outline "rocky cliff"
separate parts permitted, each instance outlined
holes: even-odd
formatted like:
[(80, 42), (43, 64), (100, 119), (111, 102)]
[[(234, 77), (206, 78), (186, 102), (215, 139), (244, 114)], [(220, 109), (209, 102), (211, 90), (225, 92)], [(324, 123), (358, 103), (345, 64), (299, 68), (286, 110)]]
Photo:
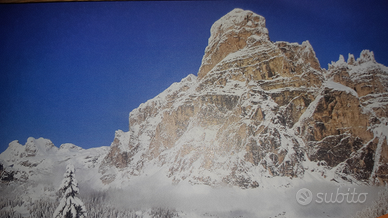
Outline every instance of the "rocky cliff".
[(235, 9), (213, 24), (198, 76), (191, 75), (174, 84), (154, 98), (141, 105), (130, 113), (129, 120), (130, 125), (129, 132), (118, 131), (109, 151), (99, 167), (100, 179), (105, 184), (114, 184), (137, 176), (152, 174), (157, 169), (163, 169), (166, 175), (174, 183), (186, 180), (193, 184), (226, 185), (253, 188), (267, 184), (268, 179), (282, 177), (285, 185), (294, 178), (303, 178), (306, 173), (318, 173), (320, 177), (337, 182), (360, 183), (381, 185), (388, 182), (388, 147), (386, 138), (388, 134), (387, 115), (388, 91), (388, 68), (375, 62), (373, 52), (365, 50), (356, 61), (352, 54), (346, 63), (343, 56), (326, 69), (322, 69), (312, 47), (308, 41), (302, 43), (272, 42), (269, 37), (264, 18), (250, 11)]

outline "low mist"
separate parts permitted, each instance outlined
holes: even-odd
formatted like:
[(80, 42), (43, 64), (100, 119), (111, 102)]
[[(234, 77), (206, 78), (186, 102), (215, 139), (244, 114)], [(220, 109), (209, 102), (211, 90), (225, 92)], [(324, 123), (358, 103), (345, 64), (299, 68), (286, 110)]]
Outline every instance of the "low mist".
[[(176, 185), (172, 185), (170, 180), (161, 178), (151, 177), (135, 178), (127, 187), (120, 189), (110, 189), (103, 191), (97, 192), (91, 189), (85, 184), (80, 184), (81, 198), (92, 194), (99, 196), (109, 204), (111, 204), (118, 208), (123, 208), (135, 210), (146, 210), (150, 208), (163, 208), (174, 209), (179, 212), (181, 212), (188, 217), (205, 217), (209, 216), (224, 217), (315, 217), (349, 217), (355, 215), (356, 211), (368, 206), (377, 198), (378, 188), (362, 187), (357, 187), (357, 192), (368, 192), (368, 198), (365, 202), (350, 204), (345, 202), (341, 203), (317, 203), (316, 193), (321, 193), (335, 194), (337, 190), (337, 186), (321, 184), (312, 184), (300, 186), (293, 188), (270, 188), (244, 189), (236, 187), (219, 187), (215, 188), (205, 185), (192, 185), (185, 181), (183, 181)], [(303, 206), (297, 203), (295, 195), (300, 188), (309, 188), (315, 197), (309, 205)], [(340, 192), (346, 192), (348, 187), (341, 187)]]

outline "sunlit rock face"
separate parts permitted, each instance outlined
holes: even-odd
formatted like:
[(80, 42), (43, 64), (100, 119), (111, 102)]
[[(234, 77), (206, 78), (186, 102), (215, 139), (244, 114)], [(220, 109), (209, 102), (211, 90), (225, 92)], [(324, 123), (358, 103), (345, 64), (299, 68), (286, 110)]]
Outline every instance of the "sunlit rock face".
[[(314, 143), (309, 143), (314, 147), (313, 151), (317, 148), (323, 159), (330, 159), (332, 163), (328, 165), (338, 166), (337, 172), (347, 179), (354, 179), (368, 183), (383, 185), (387, 180), (388, 167), (387, 156), (388, 149), (386, 139), (387, 132), (388, 78), (388, 68), (380, 64), (375, 61), (373, 52), (366, 50), (361, 52), (360, 57), (356, 60), (352, 54), (350, 54), (346, 63), (345, 58), (341, 55), (338, 61), (331, 64), (327, 74), (328, 80), (337, 83), (337, 90), (326, 89), (322, 98), (319, 103), (320, 109), (314, 114), (313, 125), (320, 126), (315, 133), (317, 137), (311, 137), (316, 141), (321, 140), (321, 146), (314, 146)], [(349, 178), (350, 174), (354, 178)]]
[(194, 184), (238, 186), (244, 188), (253, 188), (268, 184), (267, 180), (275, 177), (284, 178), (284, 185), (293, 178), (303, 178), (306, 173), (318, 173), (322, 178), (336, 182), (383, 184), (387, 179), (388, 166), (387, 143), (387, 85), (388, 71), (386, 67), (375, 62), (372, 52), (363, 51), (357, 60), (351, 55), (346, 63), (341, 55), (340, 61), (331, 63), (328, 70), (322, 69), (312, 47), (308, 41), (302, 43), (270, 42), (264, 18), (250, 11), (235, 9), (214, 23), (198, 76), (190, 75), (132, 111), (129, 118), (130, 131), (117, 133), (109, 153), (102, 162), (99, 171), (102, 175), (101, 180), (107, 185), (118, 181), (131, 180), (134, 176), (149, 175), (161, 169), (174, 184), (184, 180)]
[(235, 9), (224, 16), (219, 20), (215, 22), (211, 28), (211, 35), (208, 41), (208, 45), (205, 50), (205, 54), (198, 74), (199, 79), (203, 78), (211, 69), (228, 55), (246, 47), (248, 44), (253, 45), (266, 44), (270, 43), (267, 29), (265, 25), (265, 18), (252, 12), (239, 9)]

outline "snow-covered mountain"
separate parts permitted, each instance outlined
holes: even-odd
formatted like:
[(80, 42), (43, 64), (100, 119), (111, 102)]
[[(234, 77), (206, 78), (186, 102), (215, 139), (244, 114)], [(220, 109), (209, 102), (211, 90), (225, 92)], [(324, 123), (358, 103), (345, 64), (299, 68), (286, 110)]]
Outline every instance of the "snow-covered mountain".
[(372, 52), (365, 50), (356, 61), (351, 54), (347, 63), (341, 55), (340, 60), (331, 64), (328, 70), (322, 69), (308, 40), (301, 44), (270, 41), (264, 18), (252, 12), (235, 9), (220, 19), (212, 26), (210, 39), (197, 77), (190, 74), (180, 82), (174, 84), (154, 98), (141, 105), (130, 113), (130, 129), (128, 133), (121, 132), (117, 134), (108, 154), (104, 159), (99, 169), (104, 183), (117, 185), (134, 177), (153, 173), (155, 169), (163, 168), (167, 177), (174, 183), (186, 180), (193, 184), (205, 184), (213, 186), (228, 185), (246, 188), (254, 188), (271, 182), (270, 178), (281, 176), (285, 186), (294, 178), (303, 179), (306, 172), (319, 171), (320, 176), (328, 181), (384, 185), (387, 180), (387, 148), (386, 135), (388, 135), (387, 120), (387, 88), (388, 68), (375, 62)]
[[(95, 148), (86, 150), (71, 144), (55, 147), (50, 140), (29, 138), (24, 146), (15, 141), (11, 142), (7, 150), (0, 155), (1, 182), (5, 184), (33, 181), (37, 183), (43, 179), (60, 181), (66, 165), (71, 162), (77, 170), (77, 180), (97, 190), (128, 187), (143, 178), (162, 178), (172, 184), (206, 185), (212, 187), (232, 187), (242, 189), (294, 188), (301, 182), (308, 180), (324, 181), (328, 184), (385, 185), (388, 181), (388, 85), (388, 68), (376, 62), (372, 51), (364, 50), (356, 60), (350, 53), (347, 62), (342, 55), (325, 70), (321, 67), (313, 49), (308, 41), (301, 43), (271, 42), (263, 17), (250, 11), (235, 9), (214, 23), (198, 75), (189, 75), (132, 111), (129, 116), (129, 132), (118, 130), (110, 147)], [(38, 192), (39, 184), (26, 192), (32, 196)]]
[(70, 143), (62, 144), (59, 148), (54, 146), (54, 145), (50, 140), (42, 138), (36, 139), (30, 136), (25, 145), (21, 145), (18, 141), (11, 142), (7, 150), (0, 154), (0, 161), (1, 179), (3, 183), (14, 181), (22, 182), (33, 181), (38, 181), (46, 179), (53, 181), (60, 181), (65, 170), (66, 164), (70, 163), (74, 163), (79, 171), (81, 172), (79, 176), (81, 180), (92, 184), (96, 181), (99, 181), (98, 176), (96, 179), (98, 168), (109, 149), (109, 147), (103, 147), (87, 149), (87, 150)]

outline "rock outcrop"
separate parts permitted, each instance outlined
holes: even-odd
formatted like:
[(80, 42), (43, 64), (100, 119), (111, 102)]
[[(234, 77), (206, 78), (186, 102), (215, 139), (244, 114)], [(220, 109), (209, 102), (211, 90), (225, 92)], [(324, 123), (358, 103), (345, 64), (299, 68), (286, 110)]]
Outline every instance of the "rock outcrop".
[(211, 185), (231, 185), (246, 188), (254, 188), (263, 184), (265, 179), (275, 177), (284, 177), (285, 181), (291, 178), (303, 178), (306, 172), (320, 171), (322, 177), (335, 181), (375, 184), (383, 184), (387, 182), (388, 162), (386, 135), (388, 135), (387, 120), (387, 90), (388, 68), (375, 62), (372, 52), (363, 51), (360, 58), (356, 60), (351, 54), (347, 63), (341, 55), (340, 61), (331, 63), (328, 70), (322, 69), (312, 47), (308, 41), (302, 43), (274, 42), (270, 41), (264, 18), (250, 11), (235, 9), (216, 22), (211, 29), (211, 35), (197, 76), (190, 75), (131, 112), (129, 117), (130, 129), (128, 133), (118, 132), (109, 152), (100, 166), (101, 180), (107, 185), (120, 178), (131, 179), (131, 177), (154, 172), (156, 168), (165, 169), (166, 176), (176, 183), (186, 180), (194, 184), (200, 183)]
[(265, 25), (265, 18), (252, 12), (239, 9), (235, 9), (214, 23), (211, 29), (211, 35), (208, 42), (208, 45), (205, 50), (205, 54), (202, 61), (202, 64), (199, 70), (198, 75), (199, 79), (203, 78), (211, 69), (228, 55), (246, 47), (247, 44), (252, 45), (267, 44), (271, 43), (269, 39), (268, 31)]

